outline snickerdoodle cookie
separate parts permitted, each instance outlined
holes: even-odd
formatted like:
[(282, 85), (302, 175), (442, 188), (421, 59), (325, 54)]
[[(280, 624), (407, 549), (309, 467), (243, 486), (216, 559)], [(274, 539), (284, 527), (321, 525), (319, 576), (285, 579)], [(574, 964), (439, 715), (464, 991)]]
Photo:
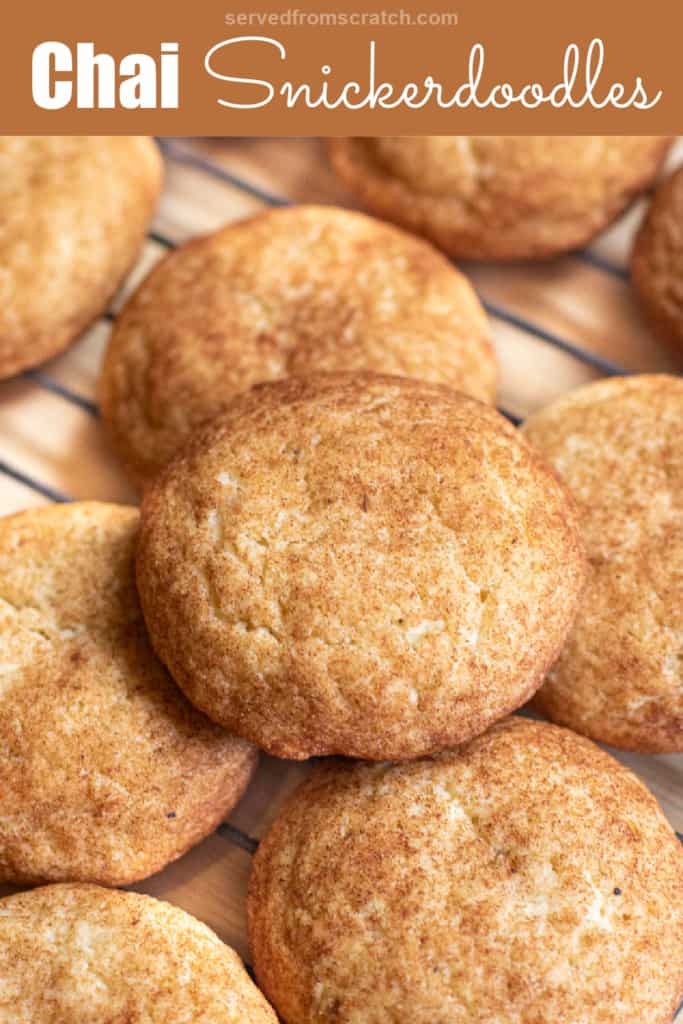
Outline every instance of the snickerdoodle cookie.
[(683, 357), (683, 166), (659, 187), (635, 242), (631, 263), (632, 280), (645, 314), (664, 341), (670, 344), (678, 355)]
[(484, 312), (468, 280), (429, 244), (362, 214), (329, 207), (308, 207), (269, 211), (182, 246), (158, 265), (125, 307), (114, 328), (99, 387), (103, 417), (115, 447), (132, 478), (141, 485), (172, 457), (197, 426), (223, 410), (234, 395), (260, 382), (313, 372), (367, 370), (411, 376), (447, 384), (481, 399), (493, 401), (496, 385), (496, 365)]
[(0, 881), (29, 884), (45, 881), (80, 880), (123, 885), (153, 873), (211, 832), (239, 798), (255, 765), (256, 754), (249, 745), (226, 734), (189, 705), (154, 655), (146, 636), (134, 586), (133, 556), (139, 518), (137, 510), (95, 502), (28, 510), (0, 521)]
[(511, 718), (460, 750), (404, 765), (327, 764), (291, 797), (256, 852), (248, 898), (250, 943), (257, 980), (285, 1024), (343, 1021), (353, 1024), (593, 1024), (668, 1024), (683, 993), (683, 851), (655, 800), (635, 776), (586, 739), (552, 725)]
[(0, 900), (0, 1024), (166, 1024), (276, 1024), (275, 1014), (248, 976), (237, 954), (204, 925), (177, 907), (146, 896), (87, 885), (51, 885)]
[(530, 418), (524, 428), (528, 440), (553, 464), (577, 499), (589, 563), (588, 584), (566, 648), (536, 698), (537, 706), (556, 721), (614, 746), (646, 752), (683, 751), (683, 379), (663, 374), (601, 381), (572, 392)]
[(509, 136), (425, 136), (417, 137), (342, 138), (330, 140), (331, 161), (341, 178), (351, 187), (370, 210), (428, 237), (452, 256), (488, 260), (535, 259), (581, 247), (619, 215), (629, 202), (652, 181), (670, 145), (669, 137)]
[(0, 377), (6, 377), (46, 360), (68, 346), (104, 309), (137, 256), (160, 189), (162, 164), (156, 147), (148, 137), (54, 136), (0, 136)]
[(294, 378), (260, 386), (240, 397), (163, 472), (145, 495), (136, 576), (153, 645), (191, 701), (218, 722), (276, 755), (293, 758), (335, 753), (372, 759), (416, 757), (470, 738), (529, 698), (559, 653), (573, 618), (584, 577), (584, 557), (571, 503), (565, 489), (495, 409), (442, 386), (397, 377), (343, 374)]

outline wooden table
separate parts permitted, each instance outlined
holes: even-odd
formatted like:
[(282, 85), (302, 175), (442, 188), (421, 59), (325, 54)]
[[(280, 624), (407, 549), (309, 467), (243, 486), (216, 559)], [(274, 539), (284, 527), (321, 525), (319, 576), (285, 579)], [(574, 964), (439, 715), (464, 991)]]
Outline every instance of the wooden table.
[[(502, 371), (500, 405), (521, 417), (561, 393), (609, 371), (613, 364), (639, 371), (675, 371), (675, 367), (639, 317), (627, 279), (626, 266), (632, 235), (649, 200), (645, 197), (587, 251), (541, 265), (467, 267), (488, 308)], [(104, 318), (67, 353), (32, 372), (0, 384), (0, 515), (64, 496), (131, 502), (136, 500), (105, 443), (97, 419), (94, 398), (98, 370), (110, 324)], [(169, 245), (277, 203), (301, 201), (353, 205), (352, 199), (336, 182), (326, 162), (323, 144), (313, 139), (216, 139), (212, 140), (166, 140), (167, 173), (165, 190), (145, 253), (114, 308)], [(307, 766), (264, 758), (256, 778), (228, 824), (172, 866), (135, 888), (178, 903), (211, 926), (246, 958), (244, 898), (252, 849), (286, 794), (306, 774)], [(619, 755), (652, 787), (677, 830), (683, 834), (683, 755), (654, 757)], [(672, 164), (683, 160), (683, 141), (673, 150)]]

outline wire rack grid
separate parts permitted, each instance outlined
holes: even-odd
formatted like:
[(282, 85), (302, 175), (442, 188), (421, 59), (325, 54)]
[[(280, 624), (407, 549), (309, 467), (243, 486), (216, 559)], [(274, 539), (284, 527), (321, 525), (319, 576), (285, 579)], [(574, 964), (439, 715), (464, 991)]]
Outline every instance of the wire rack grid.
[[(111, 307), (69, 353), (0, 386), (0, 479), (13, 486), (10, 492), (0, 486), (0, 514), (40, 501), (65, 502), (88, 496), (112, 500), (134, 499), (100, 442), (95, 395), (96, 370), (111, 324), (121, 303), (160, 255), (188, 237), (264, 207), (283, 206), (306, 200), (351, 204), (350, 197), (337, 191), (314, 140), (199, 140), (158, 139), (167, 166), (168, 190), (138, 266)], [(517, 425), (536, 404), (595, 376), (623, 375), (643, 369), (675, 371), (638, 322), (628, 294), (627, 254), (632, 234), (647, 198), (593, 247), (544, 267), (468, 268), (489, 315), (502, 364), (501, 412)], [(218, 840), (222, 843), (198, 857), (195, 851), (150, 881), (134, 888), (169, 898), (202, 917), (244, 955), (246, 951), (241, 906), (249, 859), (283, 798), (305, 774), (307, 766), (286, 766), (266, 757), (246, 802), (198, 850)], [(661, 799), (683, 842), (683, 755), (658, 758), (618, 755), (641, 775)], [(70, 439), (82, 432), (95, 441), (84, 460), (74, 453), (75, 465), (64, 473), (62, 448), (45, 443), (46, 430), (64, 416), (77, 417)], [(625, 345), (610, 338), (597, 322), (583, 322), (575, 301), (570, 315), (565, 307), (567, 280), (573, 297), (589, 282), (590, 305), (607, 303), (609, 315), (603, 318), (618, 334), (628, 320)], [(234, 878), (227, 914), (213, 905), (225, 895), (221, 887), (221, 865)], [(538, 297), (556, 288), (557, 301), (548, 309)], [(296, 173), (281, 181), (285, 155)], [(62, 484), (65, 477), (77, 484), (75, 495)], [(528, 346), (520, 372), (518, 354), (522, 345)], [(675, 147), (673, 161), (683, 157), (683, 145)], [(88, 469), (96, 462), (99, 470), (90, 478)], [(614, 310), (621, 310), (621, 318), (614, 322)]]

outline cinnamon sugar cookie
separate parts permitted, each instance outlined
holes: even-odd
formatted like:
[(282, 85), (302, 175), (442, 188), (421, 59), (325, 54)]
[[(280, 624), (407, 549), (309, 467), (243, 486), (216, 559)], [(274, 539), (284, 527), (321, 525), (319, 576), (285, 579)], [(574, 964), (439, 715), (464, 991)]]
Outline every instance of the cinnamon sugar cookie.
[(664, 341), (683, 359), (683, 167), (678, 170), (659, 187), (635, 241), (631, 263), (632, 280), (645, 314)]
[(665, 375), (647, 375), (600, 381), (574, 391), (529, 418), (523, 429), (527, 438), (558, 471), (579, 503), (582, 531), (589, 559), (588, 583), (568, 643), (535, 700), (539, 708), (556, 721), (617, 747), (646, 752), (683, 751), (683, 432), (683, 379)]
[(247, 974), (236, 952), (222, 943), (210, 929), (177, 907), (147, 896), (84, 885), (61, 885), (48, 886), (0, 900), (0, 1024), (165, 1024), (276, 1024), (276, 1016)]
[(104, 309), (138, 255), (161, 186), (161, 162), (156, 146), (146, 137), (106, 136), (0, 136), (0, 377), (8, 377), (25, 368), (43, 362), (68, 346)]
[(669, 1024), (683, 993), (683, 850), (655, 800), (635, 776), (586, 739), (549, 724), (511, 718), (456, 752), (403, 765), (327, 763), (291, 797), (259, 846), (254, 860), (247, 901), (250, 942), (257, 980), (285, 1024), (343, 1021), (349, 1024), (560, 1024)]
[(155, 268), (123, 310), (113, 330), (100, 383), (100, 399), (104, 421), (119, 456), (135, 482), (142, 485), (173, 455), (196, 428), (225, 408), (233, 396), (259, 382), (319, 371), (374, 370), (442, 382), (488, 402), (495, 397), (496, 366), (485, 314), (467, 279), (426, 243), (364, 215), (330, 207), (306, 206), (269, 211), (179, 247)]
[(238, 398), (160, 476), (145, 494), (136, 574), (144, 613), (155, 648), (191, 701), (220, 724), (278, 756), (296, 758), (335, 753), (372, 759), (407, 759), (466, 740), (524, 702), (533, 693), (561, 649), (575, 612), (584, 576), (583, 555), (571, 503), (563, 487), (520, 438), (516, 430), (492, 408), (442, 386), (397, 377), (342, 374), (294, 378), (261, 386)]
[(510, 136), (426, 136), (414, 137), (341, 138), (330, 140), (330, 154), (336, 171), (371, 211), (423, 235), (455, 257), (489, 260), (516, 260), (546, 257), (583, 246), (620, 214), (632, 199), (652, 181), (670, 145), (670, 137)]
[(157, 660), (148, 644), (134, 586), (133, 553), (139, 518), (137, 510), (94, 502), (28, 510), (0, 521), (0, 881), (24, 884), (63, 880), (95, 881), (112, 885), (127, 884), (159, 870), (213, 830), (234, 805), (247, 785), (257, 757), (252, 747), (224, 733), (190, 706)]

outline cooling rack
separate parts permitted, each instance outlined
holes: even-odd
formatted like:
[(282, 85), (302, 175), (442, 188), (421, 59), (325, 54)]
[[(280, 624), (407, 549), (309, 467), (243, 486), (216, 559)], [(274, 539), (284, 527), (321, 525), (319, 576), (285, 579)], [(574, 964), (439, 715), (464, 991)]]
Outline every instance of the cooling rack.
[[(269, 207), (301, 202), (355, 204), (331, 173), (319, 139), (159, 139), (166, 163), (166, 184), (155, 221), (138, 264), (111, 307), (68, 353), (0, 385), (0, 514), (47, 502), (89, 498), (133, 503), (136, 499), (102, 437), (95, 398), (98, 369), (112, 321), (121, 303), (163, 253), (185, 239)], [(514, 423), (560, 394), (597, 377), (647, 371), (679, 372), (639, 317), (629, 286), (627, 264), (633, 235), (650, 199), (647, 194), (589, 248), (542, 265), (465, 266), (489, 315), (501, 369), (500, 408)], [(284, 798), (307, 773), (309, 766), (264, 757), (249, 791), (229, 819), (214, 834), (172, 866), (134, 888), (175, 902), (206, 922), (247, 959), (244, 902), (251, 855)], [(683, 754), (654, 757), (616, 754), (651, 786), (683, 841)], [(683, 140), (675, 145), (669, 161), (675, 165), (683, 161)]]

